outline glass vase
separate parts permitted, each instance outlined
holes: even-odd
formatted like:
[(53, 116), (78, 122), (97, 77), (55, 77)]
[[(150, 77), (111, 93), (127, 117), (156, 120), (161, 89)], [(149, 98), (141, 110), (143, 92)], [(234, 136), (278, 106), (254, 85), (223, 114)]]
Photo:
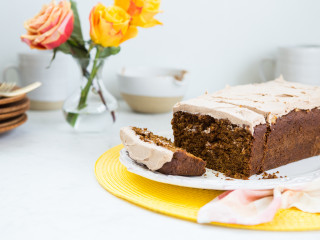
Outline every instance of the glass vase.
[(84, 59), (75, 59), (80, 69), (81, 77), (79, 85), (72, 95), (68, 97), (64, 103), (63, 108), (64, 115), (67, 122), (74, 130), (81, 132), (99, 132), (111, 126), (116, 121), (115, 111), (117, 108), (117, 100), (106, 89), (102, 80), (102, 70), (106, 59), (94, 59), (86, 58)]

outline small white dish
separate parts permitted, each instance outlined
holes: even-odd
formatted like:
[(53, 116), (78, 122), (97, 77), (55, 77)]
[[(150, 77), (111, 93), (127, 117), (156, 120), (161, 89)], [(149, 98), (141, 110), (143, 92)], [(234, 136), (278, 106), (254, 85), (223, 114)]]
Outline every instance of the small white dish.
[(278, 171), (280, 173), (275, 175), (284, 177), (283, 178), (269, 179), (261, 179), (262, 175), (253, 175), (247, 180), (235, 179), (227, 177), (222, 173), (208, 169), (204, 175), (197, 177), (190, 177), (166, 175), (158, 172), (153, 172), (144, 166), (138, 164), (128, 156), (127, 150), (123, 149), (120, 152), (120, 161), (130, 172), (154, 181), (180, 186), (204, 189), (224, 190), (247, 189), (253, 189), (257, 190), (268, 189), (272, 189), (279, 186), (286, 187), (298, 186), (320, 177), (320, 156), (317, 156), (302, 160), (274, 169), (267, 171), (269, 173), (274, 173)]
[(187, 71), (181, 69), (153, 67), (124, 67), (118, 74), (119, 91), (124, 99), (132, 109), (138, 112), (153, 113), (158, 113), (171, 111), (174, 104), (182, 99), (187, 89), (188, 77)]

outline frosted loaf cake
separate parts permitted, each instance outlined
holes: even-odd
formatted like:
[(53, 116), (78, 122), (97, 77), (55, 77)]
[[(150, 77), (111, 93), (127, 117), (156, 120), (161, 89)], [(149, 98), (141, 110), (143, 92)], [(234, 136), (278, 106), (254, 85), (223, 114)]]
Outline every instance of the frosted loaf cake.
[(174, 106), (172, 123), (175, 145), (184, 149), (207, 162), (207, 167), (222, 172), (231, 177), (243, 178), (305, 158), (320, 154), (320, 87), (310, 86), (298, 83), (284, 81), (281, 77), (275, 80), (259, 84), (253, 84), (228, 87), (213, 94), (206, 94), (196, 98), (178, 103)]

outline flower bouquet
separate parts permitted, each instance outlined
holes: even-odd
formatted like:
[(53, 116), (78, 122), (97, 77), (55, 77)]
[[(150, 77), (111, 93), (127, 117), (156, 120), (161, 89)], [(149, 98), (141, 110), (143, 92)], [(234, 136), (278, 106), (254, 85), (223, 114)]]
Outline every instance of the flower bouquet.
[[(38, 14), (23, 24), (28, 33), (21, 36), (21, 40), (29, 45), (32, 49), (47, 50), (53, 49), (53, 53), (52, 62), (58, 51), (71, 55), (76, 59), (81, 70), (81, 75), (84, 80), (77, 95), (72, 97), (72, 101), (64, 109), (67, 121), (72, 127), (76, 128), (80, 114), (88, 114), (92, 108), (97, 108), (99, 112), (106, 112), (110, 111), (113, 121), (115, 121), (115, 116), (114, 111), (116, 107), (107, 100), (114, 100), (105, 89), (99, 76), (105, 59), (120, 52), (120, 45), (127, 40), (135, 37), (138, 33), (138, 27), (147, 28), (162, 24), (153, 17), (159, 12), (160, 0), (115, 0), (114, 5), (107, 7), (100, 3), (93, 7), (89, 15), (90, 27), (90, 41), (85, 41), (83, 37), (81, 26), (76, 3), (71, 0), (69, 1), (63, 0), (58, 3), (54, 1), (44, 6)], [(96, 103), (89, 105), (90, 93), (98, 97), (102, 107)]]

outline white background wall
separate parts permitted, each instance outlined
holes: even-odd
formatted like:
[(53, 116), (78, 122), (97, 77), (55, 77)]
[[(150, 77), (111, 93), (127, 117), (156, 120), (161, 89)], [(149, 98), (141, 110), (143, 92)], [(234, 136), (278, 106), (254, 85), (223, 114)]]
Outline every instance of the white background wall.
[[(115, 91), (115, 72), (124, 65), (144, 65), (181, 67), (187, 69), (191, 75), (191, 83), (188, 93), (189, 97), (201, 94), (206, 90), (210, 92), (221, 88), (228, 84), (255, 82), (259, 81), (258, 70), (258, 63), (261, 58), (274, 55), (278, 46), (305, 44), (318, 44), (320, 40), (320, 1), (315, 0), (164, 0), (161, 7), (164, 12), (157, 17), (165, 24), (149, 29), (140, 29), (138, 37), (123, 44), (121, 53), (109, 60), (104, 72), (105, 79), (109, 88)], [(37, 13), (43, 4), (50, 0), (0, 0), (0, 9), (1, 54), (0, 63), (0, 69), (4, 68), (8, 63), (17, 62), (17, 53), (30, 51), (26, 45), (20, 42), (19, 36), (24, 33), (23, 22)], [(84, 32), (88, 38), (89, 27), (88, 16), (91, 9), (98, 0), (77, 0)], [(101, 0), (105, 5), (112, 4), (112, 1)]]

